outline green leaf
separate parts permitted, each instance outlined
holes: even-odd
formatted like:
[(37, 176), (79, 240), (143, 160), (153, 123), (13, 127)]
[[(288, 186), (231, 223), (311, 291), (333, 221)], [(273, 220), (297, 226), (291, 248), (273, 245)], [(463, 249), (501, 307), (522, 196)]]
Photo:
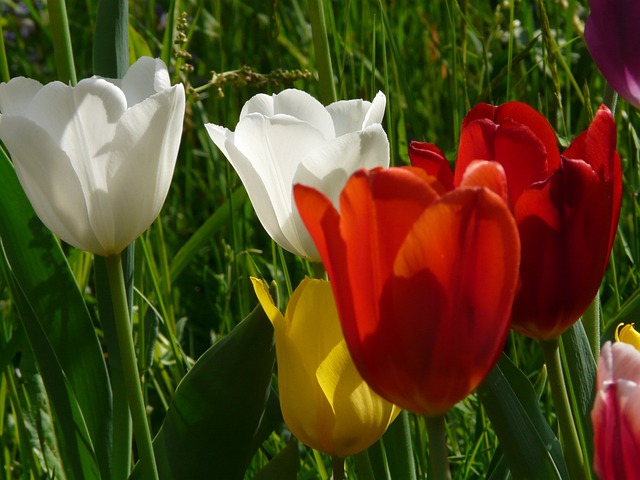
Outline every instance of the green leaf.
[[(103, 477), (109, 478), (111, 426), (111, 395), (105, 362), (88, 310), (59, 244), (52, 234), (44, 227), (35, 214), (18, 181), (14, 170), (5, 153), (0, 149), (0, 234), (3, 250), (15, 280), (14, 297), (17, 303), (25, 333), (36, 357), (47, 392), (61, 430), (66, 432), (64, 442), (80, 456), (84, 466), (91, 463), (80, 452), (96, 457)], [(83, 473), (84, 478), (93, 478), (88, 470)], [(88, 439), (82, 434), (86, 430)]]
[(298, 441), (293, 437), (290, 442), (263, 468), (253, 477), (253, 480), (296, 480), (299, 460), (298, 457)]
[(154, 441), (154, 446), (160, 477), (164, 479), (187, 480), (197, 478), (219, 478), (227, 480), (242, 479), (245, 471), (256, 450), (276, 425), (277, 415), (265, 414), (271, 391), (270, 386), (275, 358), (272, 326), (261, 307), (257, 307), (225, 337), (204, 353), (184, 377), (176, 390), (163, 424)]
[(416, 473), (412, 448), (409, 413), (403, 410), (390, 426), (384, 436), (384, 444), (387, 457), (389, 470), (391, 474), (391, 478), (400, 478), (408, 480), (416, 480)]
[(526, 376), (503, 354), (497, 365), (493, 368), (477, 391), (499, 439), (501, 447), (512, 474), (516, 478), (567, 479), (568, 475), (559, 442), (550, 428), (540, 409), (535, 391)]
[(585, 460), (589, 465), (593, 465), (593, 430), (590, 415), (594, 400), (596, 379), (596, 361), (593, 356), (590, 343), (585, 330), (580, 320), (562, 335), (562, 341), (563, 365), (565, 373), (565, 377), (573, 415)]
[(138, 33), (133, 26), (129, 25), (129, 31), (128, 29), (129, 39), (129, 57), (131, 60), (133, 62), (143, 56), (154, 57), (148, 44), (140, 33)]

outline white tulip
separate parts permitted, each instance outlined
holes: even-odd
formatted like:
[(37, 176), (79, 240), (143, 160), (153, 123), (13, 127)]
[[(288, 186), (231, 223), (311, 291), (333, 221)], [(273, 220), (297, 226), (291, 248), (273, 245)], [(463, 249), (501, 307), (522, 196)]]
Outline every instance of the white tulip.
[(386, 98), (380, 91), (373, 101), (353, 100), (336, 102), (326, 107), (304, 91), (289, 89), (275, 95), (257, 94), (244, 105), (235, 132), (223, 127), (211, 124), (205, 125), (212, 140), (230, 161), (244, 185), (258, 217), (268, 234), (285, 249), (314, 261), (319, 261), (319, 254), (300, 217), (293, 198), (293, 185), (299, 183), (314, 187), (329, 197), (338, 208), (339, 195), (350, 175), (360, 168), (388, 167), (389, 163), (389, 145), (387, 137), (380, 123), (384, 114)]
[(161, 60), (144, 57), (132, 65), (122, 80), (116, 80), (94, 77), (82, 80), (74, 88), (57, 81), (44, 85), (32, 79), (16, 78), (0, 85), (0, 137), (8, 149), (21, 185), (42, 222), (64, 241), (78, 248), (105, 256), (119, 253), (149, 227), (159, 213), (168, 192), (175, 165), (181, 137), (185, 105), (184, 89), (182, 85), (171, 86), (167, 68)]

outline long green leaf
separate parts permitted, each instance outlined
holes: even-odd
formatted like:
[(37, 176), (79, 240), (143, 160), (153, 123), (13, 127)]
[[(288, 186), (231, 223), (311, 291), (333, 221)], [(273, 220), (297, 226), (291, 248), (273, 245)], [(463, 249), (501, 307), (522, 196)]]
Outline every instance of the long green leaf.
[[(76, 404), (90, 438), (85, 439), (94, 451), (103, 477), (109, 478), (111, 422), (111, 394), (105, 362), (89, 313), (64, 255), (57, 241), (38, 219), (18, 182), (15, 172), (5, 153), (0, 149), (0, 236), (5, 255), (19, 289), (24, 298), (20, 312), (26, 335), (36, 356), (47, 392), (59, 422), (71, 422), (69, 415)], [(82, 431), (85, 426), (76, 424), (78, 431)]]
[(531, 384), (524, 374), (503, 354), (501, 359), (478, 389), (478, 394), (495, 430), (514, 478), (567, 479), (568, 475), (558, 440), (551, 430), (538, 405), (536, 394)]
[(593, 430), (590, 418), (590, 413), (593, 405), (596, 380), (596, 361), (593, 356), (590, 343), (582, 322), (578, 321), (567, 331), (562, 336), (562, 347), (565, 376), (574, 418), (578, 432), (585, 461), (592, 466), (593, 454)]
[[(203, 354), (183, 379), (175, 393), (163, 424), (154, 441), (154, 446), (160, 477), (164, 479), (186, 480), (198, 478), (218, 478), (228, 480), (242, 479), (249, 462), (259, 446), (276, 425), (277, 417), (265, 412), (270, 401), (270, 386), (275, 358), (272, 327), (261, 307), (257, 307), (225, 337)], [(134, 472), (139, 475), (139, 468)]]

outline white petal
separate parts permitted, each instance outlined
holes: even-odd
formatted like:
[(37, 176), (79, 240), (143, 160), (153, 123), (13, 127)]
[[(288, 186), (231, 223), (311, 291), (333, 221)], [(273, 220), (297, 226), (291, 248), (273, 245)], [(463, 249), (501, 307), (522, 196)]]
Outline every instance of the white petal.
[(226, 146), (227, 142), (233, 143), (234, 133), (225, 127), (217, 125), (210, 123), (206, 123), (205, 127), (211, 139), (214, 143), (222, 152), (227, 159), (230, 159), (230, 154), (228, 151)]
[(59, 148), (45, 131), (33, 122), (23, 117), (14, 117), (3, 115), (0, 118), (0, 136), (9, 150), (20, 182), (34, 209), (41, 220), (48, 228), (66, 242), (78, 248), (99, 254), (104, 254), (105, 250), (91, 229), (84, 194), (78, 178), (67, 155)]
[(325, 139), (330, 139), (336, 136), (333, 123), (331, 116), (320, 102), (306, 92), (295, 89), (287, 89), (271, 97), (272, 101), (271, 106), (264, 97), (257, 96), (248, 101), (243, 108), (241, 115), (241, 119), (252, 113), (260, 113), (268, 117), (278, 115), (287, 115), (308, 123), (321, 132)]
[(378, 124), (382, 122), (384, 116), (386, 105), (386, 97), (383, 93), (379, 91), (376, 95), (373, 101), (369, 110), (366, 115), (363, 123), (361, 128), (365, 128), (369, 126), (374, 124)]
[(126, 95), (128, 107), (132, 107), (147, 98), (166, 89), (171, 88), (170, 80), (167, 68), (162, 60), (148, 57), (141, 57), (130, 67), (122, 80), (122, 89)]
[(326, 108), (329, 113), (330, 113), (335, 126), (336, 136), (344, 135), (348, 133), (355, 132), (374, 124), (380, 123), (383, 117), (386, 104), (386, 98), (382, 92), (378, 92), (373, 103), (358, 99), (334, 102)]
[(107, 197), (106, 163), (110, 145), (115, 133), (117, 123), (126, 108), (126, 101), (122, 91), (103, 79), (93, 77), (80, 82), (73, 88), (57, 82), (45, 85), (37, 94), (29, 106), (27, 113), (28, 117), (47, 131), (52, 138), (67, 155), (78, 178), (86, 200), (90, 221), (95, 234), (105, 248), (113, 245), (114, 239), (113, 213)]
[(302, 123), (294, 118), (282, 115), (268, 119), (260, 114), (253, 113), (245, 117), (238, 125), (235, 133), (221, 127), (209, 124), (207, 129), (212, 139), (221, 149), (238, 174), (248, 193), (259, 220), (269, 235), (284, 248), (294, 253), (307, 256), (307, 251), (300, 241), (298, 229), (292, 222), (292, 179), (298, 164), (309, 148), (314, 148), (324, 143), (324, 135), (306, 123)]
[(274, 95), (269, 95), (261, 93), (252, 97), (244, 104), (239, 117), (240, 122), (245, 116), (254, 113), (259, 113), (267, 117), (270, 117), (274, 115), (274, 108), (273, 104), (274, 100)]
[(356, 132), (344, 135), (313, 150), (306, 156), (295, 174), (293, 182), (311, 186), (321, 191), (331, 200), (335, 207), (339, 209), (339, 196), (349, 177), (357, 170), (361, 168), (370, 169), (378, 167), (388, 168), (390, 159), (389, 148), (389, 143), (385, 132), (378, 123), (360, 132)]
[(185, 97), (183, 85), (179, 84), (147, 99), (128, 109), (119, 122), (109, 156), (107, 168), (108, 196), (113, 209), (115, 230), (115, 249), (119, 251), (145, 231), (160, 212), (170, 185), (180, 144), (185, 108)]
[(19, 77), (11, 80), (7, 83), (0, 84), (0, 110), (3, 114), (18, 115), (24, 115), (27, 108), (32, 99), (42, 87), (41, 83), (32, 79), (23, 77)]

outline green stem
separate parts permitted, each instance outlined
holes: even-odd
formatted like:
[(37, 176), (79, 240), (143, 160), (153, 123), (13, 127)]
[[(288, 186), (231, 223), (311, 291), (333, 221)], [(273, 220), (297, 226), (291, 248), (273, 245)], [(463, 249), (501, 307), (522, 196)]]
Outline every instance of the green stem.
[(449, 465), (445, 428), (445, 418), (443, 414), (436, 416), (424, 416), (426, 424), (429, 441), (429, 478), (435, 480), (451, 480), (451, 475)]
[(312, 34), (318, 69), (320, 88), (320, 97), (322, 102), (326, 105), (336, 101), (337, 97), (333, 74), (329, 45), (322, 0), (309, 0), (309, 14), (312, 30)]
[(353, 456), (356, 466), (358, 477), (356, 477), (360, 480), (375, 480), (375, 477), (370, 459), (367, 450), (358, 453)]
[(125, 287), (121, 256), (119, 254), (106, 257), (106, 264), (114, 311), (114, 318), (128, 399), (133, 425), (133, 429), (139, 456), (143, 478), (151, 480), (158, 480), (158, 475), (143, 395), (138, 372)]
[(572, 414), (562, 369), (559, 349), (558, 339), (540, 340), (547, 369), (550, 386), (564, 449), (565, 457), (570, 476), (574, 480), (588, 478), (585, 472), (585, 468), (584, 461), (576, 428)]
[(597, 293), (594, 299), (582, 316), (582, 322), (586, 332), (594, 358), (598, 360), (600, 351), (600, 300), (599, 293)]
[(344, 465), (344, 459), (336, 456), (332, 456), (332, 469), (333, 473), (332, 480), (344, 480), (345, 476)]
[(326, 280), (327, 276), (326, 271), (322, 262), (312, 262), (313, 276), (317, 279), (321, 279)]
[(53, 38), (54, 53), (58, 78), (63, 82), (75, 85), (77, 82), (73, 52), (65, 2), (64, 0), (49, 0), (48, 7)]
[[(129, 477), (131, 465), (131, 420), (123, 369), (114, 316), (112, 298), (106, 266), (106, 258), (101, 256), (95, 256), (94, 260), (95, 290), (104, 337), (108, 353), (109, 375), (112, 393), (113, 417), (112, 431), (113, 445), (111, 465), (111, 478), (115, 480), (125, 479)], [(132, 307), (129, 303), (129, 313)]]

